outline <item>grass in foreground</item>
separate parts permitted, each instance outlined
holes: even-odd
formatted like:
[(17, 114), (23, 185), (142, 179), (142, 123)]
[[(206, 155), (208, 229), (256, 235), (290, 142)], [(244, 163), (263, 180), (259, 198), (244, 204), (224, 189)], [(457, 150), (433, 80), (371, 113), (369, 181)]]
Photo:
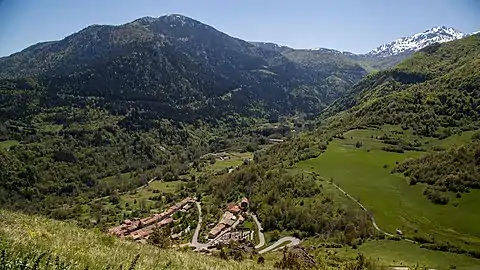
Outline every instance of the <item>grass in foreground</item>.
[(152, 246), (139, 244), (118, 239), (98, 232), (81, 229), (67, 223), (47, 219), (42, 217), (32, 216), (0, 210), (0, 241), (11, 249), (23, 254), (34, 252), (38, 254), (46, 253), (50, 256), (59, 258), (61, 262), (68, 263), (71, 269), (104, 269), (107, 265), (114, 269), (127, 269), (139, 254), (135, 269), (241, 269), (271, 269), (271, 265), (267, 264), (263, 266), (249, 260), (241, 262), (220, 260), (216, 258), (195, 253), (191, 251), (167, 250), (162, 250)]

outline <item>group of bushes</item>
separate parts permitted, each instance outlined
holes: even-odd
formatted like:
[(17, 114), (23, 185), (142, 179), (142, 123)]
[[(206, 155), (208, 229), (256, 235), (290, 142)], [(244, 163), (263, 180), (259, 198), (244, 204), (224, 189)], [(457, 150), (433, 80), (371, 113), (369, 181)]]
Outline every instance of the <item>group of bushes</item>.
[(480, 251), (478, 250), (471, 250), (456, 246), (454, 246), (448, 243), (425, 243), (427, 244), (423, 244), (419, 247), (423, 248), (436, 251), (451, 252), (449, 253), (463, 254), (468, 255), (475, 258), (480, 259)]
[(444, 205), (448, 204), (449, 200), (449, 197), (443, 194), (439, 191), (435, 189), (431, 188), (426, 188), (423, 193), (431, 202), (435, 204)]
[[(480, 164), (480, 144), (476, 143), (471, 143), (460, 147), (455, 147), (445, 151), (429, 153), (419, 158), (407, 160), (395, 168), (395, 172), (401, 173), (410, 178), (410, 183), (415, 184), (419, 182), (434, 186), (436, 190), (441, 191), (464, 192), (468, 192), (469, 189), (480, 189), (480, 169), (478, 165)], [(424, 195), (431, 195), (434, 200), (438, 201), (435, 192), (429, 192)], [(444, 202), (444, 199), (440, 199), (439, 202)]]

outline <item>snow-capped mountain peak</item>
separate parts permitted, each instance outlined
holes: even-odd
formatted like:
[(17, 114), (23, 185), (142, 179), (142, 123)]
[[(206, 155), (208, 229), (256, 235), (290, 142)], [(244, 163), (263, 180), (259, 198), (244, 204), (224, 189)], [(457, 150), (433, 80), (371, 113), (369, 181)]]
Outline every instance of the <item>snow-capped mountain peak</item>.
[(420, 33), (415, 34), (411, 36), (401, 38), (389, 43), (381, 45), (367, 54), (371, 56), (378, 56), (383, 57), (396, 55), (407, 52), (412, 52), (417, 51), (434, 43), (442, 43), (462, 38), (468, 35), (450, 27), (441, 26), (443, 27), (435, 27)]

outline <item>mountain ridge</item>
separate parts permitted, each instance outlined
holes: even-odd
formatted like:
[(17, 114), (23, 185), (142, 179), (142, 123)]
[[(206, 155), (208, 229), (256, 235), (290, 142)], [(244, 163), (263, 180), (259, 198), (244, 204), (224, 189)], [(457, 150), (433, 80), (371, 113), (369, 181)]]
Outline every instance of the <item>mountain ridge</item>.
[[(419, 134), (427, 136), (441, 136), (436, 132), (450, 128), (472, 128), (478, 124), (478, 110), (480, 102), (477, 97), (479, 75), (477, 71), (479, 61), (477, 60), (480, 53), (478, 49), (480, 39), (479, 35), (471, 35), (462, 39), (442, 44), (436, 43), (424, 48), (392, 69), (369, 75), (357, 84), (344, 96), (337, 100), (323, 112), (323, 118), (338, 124), (337, 120), (344, 118), (343, 123), (350, 123), (354, 126), (365, 126), (383, 123), (403, 125), (404, 128), (412, 128)], [(449, 115), (455, 115), (452, 119)]]
[[(92, 25), (59, 41), (40, 43), (8, 57), (0, 58), (0, 78), (39, 77), (52, 92), (77, 96), (107, 97), (125, 101), (149, 100), (161, 104), (161, 112), (174, 117), (204, 115), (209, 118), (218, 113), (199, 113), (212, 109), (223, 115), (239, 113), (243, 115), (255, 114), (258, 118), (276, 114), (317, 113), (354, 83), (360, 80), (367, 72), (360, 66), (346, 67), (334, 64), (320, 70), (313, 70), (290, 59), (278, 51), (268, 50), (231, 36), (198, 21), (182, 15), (173, 14), (156, 18), (144, 17), (122, 25)], [(182, 110), (189, 111), (182, 114)]]
[(388, 43), (379, 46), (366, 54), (373, 56), (380, 56), (382, 57), (396, 55), (401, 53), (410, 52), (414, 52), (424, 48), (434, 43), (442, 43), (466, 37), (468, 35), (461, 32), (451, 27), (442, 26), (440, 27), (434, 27), (419, 33), (414, 34), (410, 36), (400, 38)]

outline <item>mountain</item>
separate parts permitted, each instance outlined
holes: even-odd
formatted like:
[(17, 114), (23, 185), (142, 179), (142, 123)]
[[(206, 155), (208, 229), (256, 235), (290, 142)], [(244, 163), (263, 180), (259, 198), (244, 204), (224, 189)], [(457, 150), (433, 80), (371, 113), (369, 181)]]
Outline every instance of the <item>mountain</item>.
[(331, 65), (332, 61), (337, 63), (341, 62), (361, 66), (368, 72), (388, 69), (394, 66), (410, 56), (415, 52), (434, 43), (442, 43), (463, 38), (469, 35), (450, 28), (444, 26), (440, 27), (436, 27), (408, 37), (404, 37), (380, 46), (366, 54), (358, 54), (319, 47), (311, 49), (296, 49), (272, 43), (254, 42), (252, 44), (265, 49), (282, 53), (288, 58), (293, 61), (302, 64), (306, 64), (310, 68), (314, 66), (318, 68), (326, 63)]
[(385, 57), (403, 54), (410, 54), (428, 46), (435, 43), (442, 43), (463, 38), (468, 35), (454, 29), (454, 28), (442, 26), (443, 27), (435, 27), (420, 33), (415, 34), (410, 36), (401, 38), (386, 44), (381, 45), (367, 54), (369, 56)]
[[(337, 63), (341, 62), (350, 65), (359, 65), (368, 72), (388, 69), (393, 67), (410, 56), (415, 52), (432, 44), (437, 43), (442, 43), (463, 38), (469, 35), (458, 31), (453, 28), (444, 26), (440, 27), (435, 27), (420, 33), (415, 34), (411, 36), (401, 38), (389, 43), (381, 45), (367, 54), (358, 54), (319, 47), (311, 49), (296, 49), (272, 43), (264, 42), (251, 42), (256, 46), (265, 49), (281, 53), (291, 60), (301, 64), (305, 64), (310, 68), (314, 67), (318, 68), (325, 64), (329, 65), (333, 62)], [(477, 31), (471, 35), (478, 33)]]
[[(312, 69), (303, 64), (293, 61), (281, 53), (261, 48), (250, 43), (227, 35), (194, 19), (179, 15), (170, 15), (157, 18), (145, 17), (120, 26), (92, 25), (59, 41), (40, 43), (0, 60), (0, 167), (7, 169), (0, 171), (0, 205), (29, 212), (41, 212), (59, 219), (68, 219), (76, 215), (76, 210), (67, 207), (118, 191), (123, 192), (142, 185), (154, 176), (172, 175), (173, 180), (189, 172), (190, 164), (197, 164), (203, 154), (231, 149), (245, 151), (267, 143), (269, 134), (259, 135), (252, 131), (267, 121), (278, 122), (280, 116), (314, 116), (365, 75), (366, 71), (360, 66), (325, 65), (325, 69)], [(90, 218), (79, 221), (85, 226), (93, 226)]]
[(340, 66), (334, 66), (323, 72), (314, 71), (289, 59), (277, 51), (266, 49), (227, 35), (198, 21), (181, 15), (169, 15), (157, 18), (146, 17), (120, 26), (93, 25), (59, 41), (39, 43), (11, 56), (0, 59), (0, 78), (37, 77), (46, 88), (48, 92), (71, 96), (90, 97), (113, 100), (117, 103), (134, 103), (145, 109), (147, 99), (149, 109), (171, 119), (192, 120), (196, 118), (207, 118), (211, 120), (237, 113), (248, 116), (263, 117), (279, 114), (293, 114), (297, 112), (316, 114), (365, 74), (360, 68), (351, 73)]
[(269, 42), (249, 42), (252, 44), (257, 47), (267, 50), (269, 50), (279, 52), (289, 51), (294, 50), (294, 49), (287, 46), (279, 45), (275, 43)]
[(358, 126), (379, 125), (383, 123), (401, 125), (406, 129), (413, 129), (416, 133), (426, 136), (439, 136), (454, 129), (474, 129), (480, 126), (480, 71), (480, 35), (477, 34), (458, 40), (442, 44), (436, 43), (422, 49), (411, 57), (392, 69), (370, 75), (354, 86), (349, 93), (336, 101), (323, 112), (324, 117), (333, 116), (330, 123), (345, 126)]

